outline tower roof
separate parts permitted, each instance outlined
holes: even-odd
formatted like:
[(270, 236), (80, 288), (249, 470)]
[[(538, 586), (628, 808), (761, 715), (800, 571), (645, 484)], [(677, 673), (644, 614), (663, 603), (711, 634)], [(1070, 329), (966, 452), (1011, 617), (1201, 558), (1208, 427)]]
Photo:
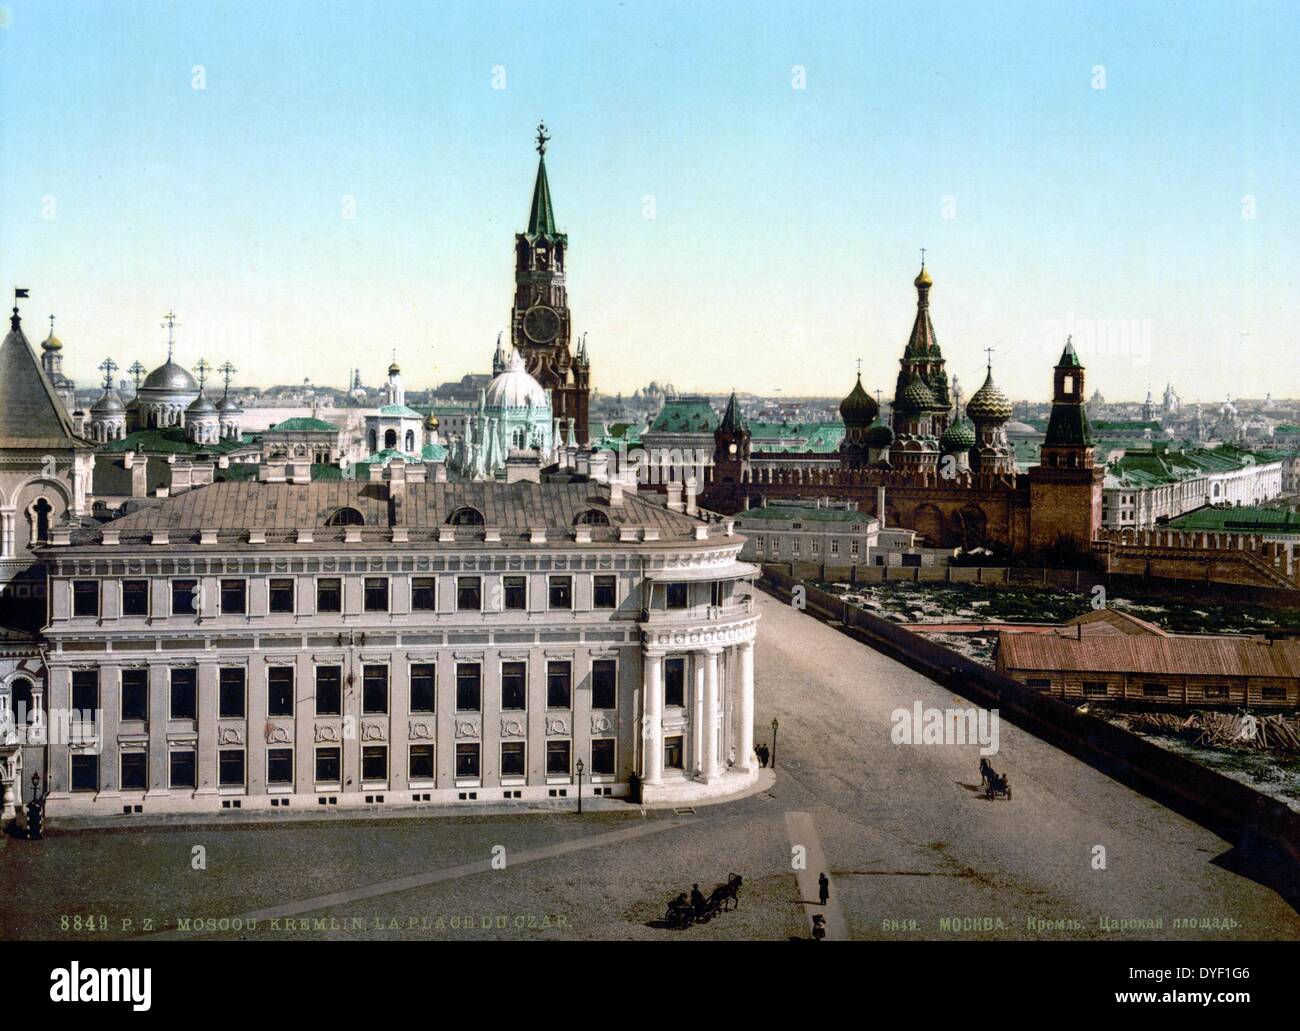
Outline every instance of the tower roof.
[(905, 360), (922, 358), (941, 359), (942, 357), (932, 322), (929, 315), (928, 294), (932, 284), (932, 280), (924, 264), (914, 282), (918, 294), (917, 312), (904, 356)]
[[(1081, 362), (1072, 344), (1072, 337), (1067, 337), (1067, 341), (1057, 367), (1082, 367)], [(1148, 389), (1148, 397), (1150, 392)]]
[(728, 433), (743, 432), (748, 432), (749, 427), (738, 403), (734, 389), (730, 396), (722, 419), (718, 428), (718, 432)]
[(11, 319), (11, 329), (0, 346), (0, 446), (16, 448), (77, 448), (91, 446), (76, 435), (70, 419), (34, 354), (21, 328), (21, 319), (15, 306)]
[(553, 237), (557, 235), (553, 208), (544, 158), (540, 156), (530, 212), (527, 233), (530, 237)]

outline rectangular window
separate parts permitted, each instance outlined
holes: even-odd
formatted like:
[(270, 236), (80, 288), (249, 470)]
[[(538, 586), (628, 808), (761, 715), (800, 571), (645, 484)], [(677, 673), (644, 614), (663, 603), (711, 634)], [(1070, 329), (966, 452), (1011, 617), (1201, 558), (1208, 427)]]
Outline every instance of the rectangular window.
[(279, 614), (292, 614), (295, 610), (295, 581), (291, 578), (272, 578), (269, 582), (269, 612)]
[(457, 778), (477, 778), (480, 774), (480, 745), (476, 743), (458, 743), (456, 747), (456, 770), (455, 774)]
[(99, 709), (99, 675), (97, 670), (75, 670), (72, 674), (71, 700), (73, 709), (82, 714), (81, 719), (94, 720), (94, 712)]
[(122, 721), (148, 719), (148, 669), (123, 669), (121, 673), (121, 717)]
[(567, 740), (548, 740), (546, 746), (546, 774), (553, 776), (562, 776), (570, 774), (570, 759), (571, 743)]
[(436, 611), (436, 577), (414, 577), (412, 581), (411, 596), (411, 605), (412, 611)]
[(186, 719), (191, 720), (197, 719), (197, 670), (192, 667), (171, 669), (170, 673), (171, 719), (176, 720)]
[(1086, 681), (1083, 684), (1083, 694), (1086, 696), (1098, 696), (1105, 697), (1108, 693), (1106, 682)]
[(1144, 697), (1167, 697), (1168, 693), (1167, 685), (1160, 683), (1143, 683), (1142, 693)]
[(481, 666), (476, 663), (465, 663), (457, 665), (456, 676), (456, 706), (458, 711), (479, 711), (481, 707)]
[(384, 665), (364, 665), (363, 670), (363, 714), (386, 714), (388, 710), (388, 696), (389, 690), (388, 667)]
[(408, 772), (410, 780), (433, 780), (435, 776), (434, 767), (434, 745), (423, 744), (425, 745), (411, 745), (409, 749), (409, 757)]
[(615, 740), (611, 738), (592, 739), (591, 746), (591, 774), (596, 775), (614, 775), (616, 770), (615, 761)]
[(683, 737), (679, 735), (664, 738), (664, 768), (679, 770), (684, 768), (684, 756)]
[(315, 782), (328, 784), (341, 783), (341, 764), (340, 749), (336, 747), (317, 747), (315, 758)]
[(293, 758), (293, 750), (289, 748), (274, 748), (267, 751), (267, 784), (285, 785), (294, 783)]
[(73, 580), (73, 616), (99, 616), (99, 599), (100, 593), (98, 580)]
[(219, 670), (219, 716), (223, 718), (245, 718), (245, 670), (241, 667), (232, 667)]
[(290, 666), (273, 666), (267, 668), (267, 716), (294, 716), (294, 668)]
[(474, 576), (463, 576), (457, 578), (457, 611), (481, 611), (481, 578)]
[(1050, 689), (1051, 685), (1050, 679), (1038, 678), (1030, 678), (1025, 682), (1028, 687), (1038, 690), (1046, 690)]
[(367, 745), (362, 748), (362, 780), (370, 782), (387, 781), (388, 775), (388, 750), (386, 746), (380, 745)]
[(243, 749), (224, 749), (219, 751), (219, 785), (224, 787), (243, 786), (245, 782), (245, 753)]
[(171, 611), (173, 615), (182, 615), (197, 614), (198, 581), (193, 579), (171, 580)]
[(317, 593), (316, 610), (321, 613), (338, 613), (342, 611), (342, 582), (340, 578), (322, 578), (317, 580)]
[(127, 616), (147, 616), (149, 612), (149, 582), (145, 580), (124, 580), (122, 584), (122, 615)]
[(192, 750), (178, 750), (170, 752), (169, 759), (169, 787), (196, 787), (196, 753)]
[(512, 776), (526, 776), (526, 762), (525, 743), (518, 741), (508, 741), (501, 744), (501, 767), (500, 772), (503, 777)]
[(1285, 701), (1286, 697), (1286, 692), (1284, 687), (1278, 686), (1263, 686), (1261, 689), (1261, 699), (1267, 701)]
[(410, 712), (433, 712), (435, 708), (435, 665), (431, 663), (418, 663), (410, 666)]
[(689, 584), (682, 582), (673, 582), (666, 585), (666, 605), (668, 609), (686, 609), (689, 604)]
[(147, 752), (125, 752), (121, 754), (121, 767), (120, 786), (123, 791), (146, 791), (148, 786), (147, 773)]
[(838, 556), (840, 551), (840, 541), (836, 538), (832, 538), (830, 544), (830, 552), (832, 556)]
[(527, 604), (527, 579), (523, 576), (504, 576), (503, 580), (504, 592), (504, 610), (526, 610)]
[(99, 788), (99, 756), (92, 753), (74, 753), (71, 757), (71, 789), (75, 792), (96, 792)]
[(317, 715), (341, 715), (341, 666), (318, 666), (315, 672), (316, 685), (315, 696), (315, 710)]
[(547, 708), (569, 708), (571, 704), (571, 688), (572, 680), (571, 663), (567, 661), (550, 661), (547, 665)]
[(526, 706), (526, 689), (527, 667), (525, 662), (512, 661), (502, 663), (501, 706), (502, 710), (524, 710)]
[(1223, 699), (1228, 697), (1228, 691), (1226, 685), (1218, 684), (1205, 685), (1204, 692), (1205, 699)]
[(364, 609), (368, 612), (388, 612), (388, 595), (389, 583), (387, 577), (366, 577), (364, 581)]
[(572, 576), (551, 576), (549, 580), (549, 608), (553, 610), (567, 610), (572, 608)]
[(593, 581), (593, 607), (599, 609), (614, 609), (617, 603), (616, 577), (612, 575), (596, 575)]
[(222, 614), (246, 614), (246, 581), (242, 579), (221, 579), (220, 586), (221, 610)]
[(592, 667), (592, 699), (591, 704), (593, 709), (613, 709), (617, 707), (617, 665), (615, 660), (595, 660)]
[(855, 540), (850, 542), (850, 551), (851, 557), (857, 558), (860, 553), (860, 546), (858, 541)]
[(664, 660), (664, 705), (669, 706), (675, 706), (680, 707), (685, 705), (685, 681), (686, 661), (685, 657), (674, 657)]

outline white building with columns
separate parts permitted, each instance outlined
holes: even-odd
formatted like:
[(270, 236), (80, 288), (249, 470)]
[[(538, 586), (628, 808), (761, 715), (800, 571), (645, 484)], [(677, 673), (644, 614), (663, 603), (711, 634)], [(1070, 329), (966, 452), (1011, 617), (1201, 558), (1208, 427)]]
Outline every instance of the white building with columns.
[(753, 646), (758, 618), (751, 594), (756, 567), (738, 561), (743, 542), (730, 521), (709, 521), (694, 511), (694, 498), (643, 496), (624, 483), (425, 482), (419, 466), (374, 482), (216, 483), (170, 497), (106, 523), (56, 529), (41, 553), (49, 576), (47, 707), (69, 730), (48, 746), (49, 814), (122, 814), (360, 806), (574, 799), (578, 793), (684, 803), (739, 791), (755, 783)]

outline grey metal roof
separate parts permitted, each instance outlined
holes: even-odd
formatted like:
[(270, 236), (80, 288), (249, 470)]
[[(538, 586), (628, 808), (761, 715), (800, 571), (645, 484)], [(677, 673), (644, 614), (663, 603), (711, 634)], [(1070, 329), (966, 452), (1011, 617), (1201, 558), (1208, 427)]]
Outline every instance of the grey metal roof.
[(21, 328), (21, 321), (16, 313), (11, 318), (11, 330), (0, 345), (0, 448), (87, 448), (91, 445), (77, 436), (67, 413), (35, 356)]

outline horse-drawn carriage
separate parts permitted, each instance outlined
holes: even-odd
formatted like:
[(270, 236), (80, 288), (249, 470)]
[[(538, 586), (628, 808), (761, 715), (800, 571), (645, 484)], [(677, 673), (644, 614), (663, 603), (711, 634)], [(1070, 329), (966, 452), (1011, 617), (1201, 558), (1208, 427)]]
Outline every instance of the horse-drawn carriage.
[(719, 913), (738, 906), (738, 896), (743, 880), (739, 874), (731, 873), (726, 883), (718, 885), (707, 897), (699, 890), (698, 885), (693, 888), (689, 898), (684, 891), (669, 901), (664, 918), (664, 923), (673, 928), (684, 928), (696, 923), (706, 923)]

